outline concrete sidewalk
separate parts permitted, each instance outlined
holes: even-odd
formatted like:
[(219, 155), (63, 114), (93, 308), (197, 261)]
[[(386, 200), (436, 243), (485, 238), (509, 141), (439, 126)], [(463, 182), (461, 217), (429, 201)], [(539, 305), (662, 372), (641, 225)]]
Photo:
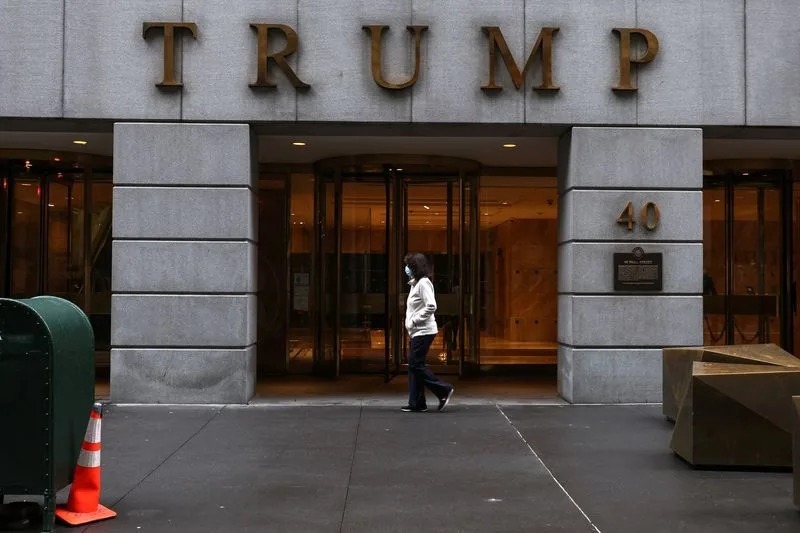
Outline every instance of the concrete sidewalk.
[(454, 404), (449, 412), (403, 413), (393, 407), (354, 401), (349, 405), (175, 407), (171, 406), (108, 406), (103, 425), (103, 503), (119, 512), (117, 519), (71, 531), (326, 532), (457, 532), (526, 532), (549, 531), (582, 532), (800, 532), (800, 514), (792, 507), (791, 474), (692, 470), (667, 449), (671, 425), (660, 416), (660, 406), (523, 406)]

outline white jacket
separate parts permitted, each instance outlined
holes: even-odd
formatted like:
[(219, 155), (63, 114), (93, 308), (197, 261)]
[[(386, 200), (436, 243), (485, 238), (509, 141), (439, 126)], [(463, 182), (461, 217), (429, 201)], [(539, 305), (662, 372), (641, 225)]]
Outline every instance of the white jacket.
[(412, 280), (410, 283), (411, 288), (406, 303), (406, 309), (405, 326), (410, 336), (415, 337), (425, 335), (435, 335), (438, 331), (434, 314), (437, 308), (433, 284), (427, 277), (423, 277), (420, 281)]

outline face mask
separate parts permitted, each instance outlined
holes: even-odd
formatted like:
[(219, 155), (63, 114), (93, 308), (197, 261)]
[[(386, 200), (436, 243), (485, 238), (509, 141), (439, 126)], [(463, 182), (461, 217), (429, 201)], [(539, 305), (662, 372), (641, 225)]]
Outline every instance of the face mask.
[(414, 276), (413, 275), (411, 269), (406, 265), (404, 269), (406, 276), (410, 278)]

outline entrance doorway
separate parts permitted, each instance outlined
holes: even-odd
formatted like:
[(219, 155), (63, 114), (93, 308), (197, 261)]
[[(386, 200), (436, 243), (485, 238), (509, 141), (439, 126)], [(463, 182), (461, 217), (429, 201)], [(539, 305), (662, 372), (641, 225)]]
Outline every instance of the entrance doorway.
[(25, 298), (46, 294), (68, 299), (83, 309), (93, 326), (98, 367), (107, 367), (110, 345), (112, 180), (110, 159), (97, 156), (27, 150), (0, 150), (0, 297)]
[(404, 370), (407, 363), (407, 340), (404, 328), (405, 301), (409, 288), (402, 269), (403, 256), (408, 252), (420, 252), (427, 256), (434, 269), (433, 281), (437, 296), (439, 332), (429, 353), (428, 363), (436, 372), (464, 374), (477, 371), (479, 365), (478, 288), (478, 193), (479, 164), (469, 161), (436, 157), (368, 156), (325, 160), (316, 164), (315, 224), (313, 278), (316, 282), (313, 293), (315, 314), (314, 368), (317, 373), (335, 376), (345, 372), (383, 372), (387, 381)]
[(796, 277), (798, 249), (795, 239), (800, 233), (796, 227), (798, 191), (793, 183), (791, 165), (769, 164), (756, 165), (733, 161), (709, 163), (716, 169), (707, 172), (704, 191), (704, 344), (736, 344), (775, 343), (794, 353), (798, 339)]
[(408, 287), (401, 262), (406, 253), (425, 253), (433, 267), (438, 307), (436, 315), (440, 333), (435, 339), (428, 362), (436, 372), (450, 374), (545, 375), (555, 379), (557, 344), (557, 253), (558, 249), (557, 188), (555, 169), (515, 169), (485, 168), (470, 160), (425, 156), (391, 155), (326, 159), (309, 167), (283, 168), (276, 165), (263, 168), (259, 185), (260, 208), (259, 271), (259, 376), (314, 374), (335, 377), (344, 374), (381, 375), (387, 379), (405, 371), (407, 340), (403, 323)]

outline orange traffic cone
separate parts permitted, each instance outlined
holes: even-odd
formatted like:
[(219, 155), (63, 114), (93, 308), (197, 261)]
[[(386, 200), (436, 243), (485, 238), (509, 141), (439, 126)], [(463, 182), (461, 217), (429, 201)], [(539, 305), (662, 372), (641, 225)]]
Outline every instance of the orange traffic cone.
[(115, 517), (116, 512), (99, 504), (101, 485), (101, 431), (102, 407), (101, 403), (95, 403), (92, 410), (76, 468), (67, 504), (57, 506), (55, 513), (58, 518), (71, 525), (79, 525)]

